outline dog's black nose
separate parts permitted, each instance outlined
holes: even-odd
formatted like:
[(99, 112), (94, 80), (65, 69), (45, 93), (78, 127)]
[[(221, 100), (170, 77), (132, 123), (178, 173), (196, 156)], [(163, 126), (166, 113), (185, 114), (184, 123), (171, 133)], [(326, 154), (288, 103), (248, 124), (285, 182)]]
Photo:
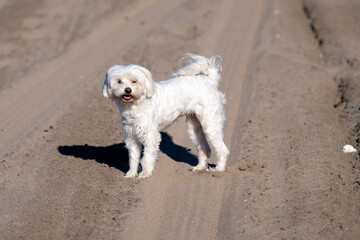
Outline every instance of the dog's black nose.
[(130, 94), (132, 91), (132, 89), (128, 87), (126, 88), (124, 89), (126, 90), (124, 90), (126, 94)]

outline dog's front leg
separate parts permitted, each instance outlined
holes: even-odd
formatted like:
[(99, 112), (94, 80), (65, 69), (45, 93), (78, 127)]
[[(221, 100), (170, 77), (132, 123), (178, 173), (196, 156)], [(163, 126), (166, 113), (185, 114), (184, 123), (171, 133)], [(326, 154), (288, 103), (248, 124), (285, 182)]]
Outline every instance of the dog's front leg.
[(126, 140), (126, 146), (128, 150), (129, 154), (129, 166), (130, 168), (126, 174), (125, 177), (128, 178), (136, 177), (138, 174), (138, 169), (141, 151), (141, 146), (139, 142), (135, 139), (131, 138), (127, 139)]
[(145, 140), (143, 144), (144, 146), (144, 150), (143, 157), (141, 161), (142, 168), (142, 172), (139, 174), (139, 178), (143, 178), (150, 177), (154, 168), (157, 157), (157, 156), (159, 149), (159, 145), (161, 140), (161, 136), (159, 132), (152, 132), (146, 136)]

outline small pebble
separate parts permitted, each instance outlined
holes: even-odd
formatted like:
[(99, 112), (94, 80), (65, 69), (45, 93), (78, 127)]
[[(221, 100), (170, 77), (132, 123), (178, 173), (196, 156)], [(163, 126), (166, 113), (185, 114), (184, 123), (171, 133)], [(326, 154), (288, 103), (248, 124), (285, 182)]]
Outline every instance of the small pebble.
[(345, 145), (342, 150), (343, 150), (344, 153), (350, 153), (357, 152), (357, 150), (351, 145)]

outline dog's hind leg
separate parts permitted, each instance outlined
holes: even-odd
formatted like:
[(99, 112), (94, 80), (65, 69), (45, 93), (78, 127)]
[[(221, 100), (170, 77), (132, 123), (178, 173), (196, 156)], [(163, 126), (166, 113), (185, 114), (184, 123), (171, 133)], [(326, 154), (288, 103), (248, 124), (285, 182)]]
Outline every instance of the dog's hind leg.
[[(206, 114), (208, 115), (199, 116), (200, 118), (201, 116), (200, 121), (206, 137), (210, 143), (211, 145), (215, 150), (217, 161), (216, 167), (209, 170), (216, 171), (224, 171), (225, 169), (227, 159), (230, 153), (229, 149), (228, 149), (223, 140), (223, 128), (224, 116), (221, 114)], [(210, 113), (213, 111), (209, 111)], [(204, 120), (206, 119), (207, 121)]]
[(208, 143), (205, 135), (201, 125), (199, 121), (195, 115), (192, 114), (187, 116), (186, 121), (187, 126), (188, 134), (190, 138), (196, 146), (196, 148), (198, 152), (198, 162), (197, 166), (194, 167), (190, 170), (194, 171), (198, 171), (205, 170), (207, 167), (207, 160), (210, 156), (211, 154), (211, 150)]
[(209, 170), (214, 171), (224, 171), (225, 169), (227, 159), (230, 153), (230, 152), (225, 144), (223, 140), (223, 138), (218, 135), (210, 133), (211, 134), (207, 134), (207, 136), (209, 140), (214, 148), (216, 152), (217, 160), (218, 158), (217, 163), (215, 168), (212, 168)]

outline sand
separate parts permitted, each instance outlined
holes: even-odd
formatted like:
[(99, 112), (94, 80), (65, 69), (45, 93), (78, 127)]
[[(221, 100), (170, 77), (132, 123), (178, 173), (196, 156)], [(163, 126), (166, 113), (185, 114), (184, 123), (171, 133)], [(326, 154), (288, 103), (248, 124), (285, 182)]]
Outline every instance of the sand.
[[(360, 233), (360, 167), (358, 153), (343, 154), (342, 147), (348, 143), (359, 149), (359, 90), (358, 85), (360, 48), (357, 21), (360, 4), (355, 1), (340, 3), (325, 1), (253, 1), (249, 0), (203, 1), (164, 0), (91, 2), (87, 1), (4, 1), (0, 2), (0, 168), (0, 239), (357, 239)], [(187, 51), (207, 56), (220, 55), (223, 60), (223, 77), (219, 87), (227, 96), (225, 141), (231, 152), (226, 171), (222, 173), (205, 172), (193, 173), (188, 170), (197, 163), (196, 150), (187, 135), (183, 118), (162, 133), (159, 157), (152, 178), (140, 180), (122, 178), (128, 169), (128, 158), (119, 114), (116, 105), (101, 96), (101, 86), (106, 70), (113, 64), (138, 64), (150, 69), (156, 81), (167, 79), (178, 67), (177, 62)], [(213, 156), (209, 162), (216, 163)]]

